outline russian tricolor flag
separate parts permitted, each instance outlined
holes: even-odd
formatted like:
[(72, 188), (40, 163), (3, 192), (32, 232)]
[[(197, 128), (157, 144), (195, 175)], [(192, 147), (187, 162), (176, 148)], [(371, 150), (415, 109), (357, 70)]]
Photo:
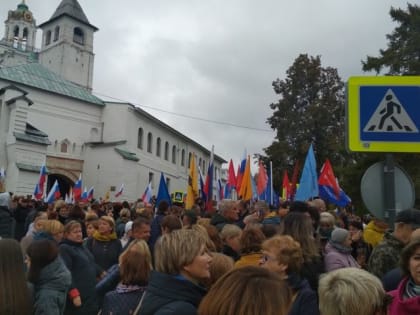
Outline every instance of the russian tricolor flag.
[(151, 182), (149, 182), (148, 186), (147, 186), (145, 191), (143, 195), (142, 196), (143, 203), (144, 202), (150, 203), (150, 201), (152, 197), (153, 193), (152, 191)]
[(44, 194), (44, 188), (48, 171), (45, 165), (45, 164), (41, 166), (39, 179), (38, 182), (35, 187), (34, 194), (35, 199), (39, 200), (42, 199), (42, 198)]
[(89, 201), (93, 199), (94, 197), (94, 186), (93, 186), (88, 190), (87, 195), (87, 200)]
[(60, 192), (58, 181), (56, 180), (53, 185), (48, 194), (45, 200), (46, 203), (50, 204), (54, 203), (55, 200), (59, 199), (61, 195)]
[(117, 198), (122, 195), (124, 188), (124, 183), (123, 183), (120, 188), (119, 190), (115, 195), (116, 199)]
[(80, 173), (79, 178), (76, 182), (73, 188), (73, 197), (74, 201), (77, 201), (81, 199), (82, 193), (82, 180), (81, 175)]

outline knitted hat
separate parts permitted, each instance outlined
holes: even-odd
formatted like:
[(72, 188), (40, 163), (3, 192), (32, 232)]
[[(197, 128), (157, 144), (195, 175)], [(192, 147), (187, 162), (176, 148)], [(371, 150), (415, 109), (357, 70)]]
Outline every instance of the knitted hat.
[(331, 237), (331, 241), (336, 243), (339, 244), (343, 244), (346, 239), (349, 233), (349, 231), (345, 229), (339, 228), (335, 228), (332, 232)]

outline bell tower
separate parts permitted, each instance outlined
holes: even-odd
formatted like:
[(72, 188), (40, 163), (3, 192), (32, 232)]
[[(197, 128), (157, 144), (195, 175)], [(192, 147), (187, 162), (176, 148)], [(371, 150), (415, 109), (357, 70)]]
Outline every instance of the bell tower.
[(41, 50), (39, 54), (39, 62), (46, 67), (64, 78), (90, 90), (92, 89), (94, 59), (93, 46), (93, 34), (99, 29), (91, 24), (86, 16), (77, 0), (62, 0), (55, 12), (49, 20), (39, 25), (43, 32)]
[(16, 10), (9, 10), (7, 19), (5, 22), (5, 34), (2, 42), (8, 46), (12, 47), (20, 51), (27, 52), (31, 52), (35, 50), (36, 32), (36, 22), (31, 11), (29, 9), (24, 0), (18, 5)]

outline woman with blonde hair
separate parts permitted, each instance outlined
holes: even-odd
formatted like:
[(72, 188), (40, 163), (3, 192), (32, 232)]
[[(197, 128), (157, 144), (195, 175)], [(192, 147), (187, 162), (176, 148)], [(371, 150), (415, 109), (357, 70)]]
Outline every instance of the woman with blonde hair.
[(113, 218), (109, 216), (101, 216), (98, 221), (98, 230), (94, 232), (93, 236), (88, 239), (86, 243), (86, 246), (93, 255), (95, 259), (96, 264), (100, 266), (104, 271), (108, 270), (110, 267), (118, 262), (118, 257), (122, 251), (122, 247), (121, 243), (117, 237), (115, 229), (115, 222)]
[(287, 315), (291, 304), (292, 296), (287, 284), (279, 275), (259, 267), (253, 266), (247, 266), (242, 268), (234, 269), (219, 279), (211, 288), (202, 301), (198, 310), (198, 315), (253, 315), (257, 314), (272, 315)]
[(51, 238), (50, 237), (58, 243), (63, 239), (64, 231), (64, 227), (62, 223), (58, 220), (45, 220), (41, 222), (40, 234), (47, 234), (46, 238), (45, 235), (39, 235), (39, 234), (35, 236), (35, 239), (47, 238)]
[(150, 252), (147, 243), (143, 240), (134, 240), (123, 253), (119, 256), (119, 267), (121, 280), (115, 290), (107, 293), (104, 300), (101, 315), (119, 315), (132, 314), (136, 308), (143, 295), (147, 285), (152, 267), (152, 261)]
[(202, 280), (210, 278), (210, 269), (211, 259), (206, 247), (206, 239), (200, 232), (190, 229), (181, 229), (161, 236), (156, 243), (154, 248), (155, 262), (155, 271), (152, 272), (148, 287), (144, 299), (140, 308), (140, 314), (144, 315), (161, 314), (169, 315), (173, 314), (196, 315), (198, 306), (206, 291), (200, 284)]
[(242, 230), (236, 225), (230, 224), (226, 224), (222, 229), (220, 233), (221, 238), (223, 243), (222, 253), (231, 257), (236, 261), (240, 258), (240, 252), (241, 248), (240, 239), (242, 234)]
[[(377, 277), (362, 269), (350, 267), (348, 268), (343, 268), (332, 271), (325, 274), (320, 278), (318, 291), (319, 297), (319, 308), (322, 315), (387, 315), (387, 309), (392, 298), (385, 293), (381, 282)], [(418, 312), (412, 313), (397, 313), (400, 314), (418, 314)]]

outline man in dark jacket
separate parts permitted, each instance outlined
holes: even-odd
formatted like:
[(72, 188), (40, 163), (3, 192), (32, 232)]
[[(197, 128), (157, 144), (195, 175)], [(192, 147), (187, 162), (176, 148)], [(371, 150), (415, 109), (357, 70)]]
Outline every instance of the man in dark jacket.
[(2, 192), (4, 193), (0, 193), (0, 237), (3, 238), (14, 238), (15, 221), (11, 213), (9, 208), (10, 200), (10, 196), (9, 192)]
[(385, 233), (383, 241), (374, 248), (368, 262), (368, 271), (375, 275), (380, 279), (389, 271), (397, 267), (401, 252), (404, 247), (410, 240), (412, 232), (416, 229), (420, 227), (420, 210), (416, 209), (407, 209), (399, 212), (397, 214), (394, 225), (394, 230), (392, 233), (388, 232)]
[(218, 230), (220, 232), (226, 224), (233, 224), (238, 221), (239, 217), (239, 210), (237, 205), (238, 201), (223, 199), (225, 200), (220, 201), (219, 206), (219, 212), (215, 214), (211, 220), (211, 224), (215, 226)]

